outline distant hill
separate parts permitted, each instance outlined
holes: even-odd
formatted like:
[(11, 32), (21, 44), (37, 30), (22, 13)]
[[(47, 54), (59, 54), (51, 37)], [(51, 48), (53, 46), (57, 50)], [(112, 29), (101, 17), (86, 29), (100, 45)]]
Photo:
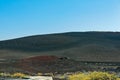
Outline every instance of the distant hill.
[(21, 58), (33, 56), (42, 55), (49, 55), (66, 56), (77, 60), (86, 61), (111, 61), (120, 62), (120, 33), (118, 32), (69, 32), (67, 33), (50, 34), (42, 35), (31, 36), (14, 39), (2, 41), (0, 41), (0, 57), (1, 59), (5, 58), (6, 59), (17, 58)]

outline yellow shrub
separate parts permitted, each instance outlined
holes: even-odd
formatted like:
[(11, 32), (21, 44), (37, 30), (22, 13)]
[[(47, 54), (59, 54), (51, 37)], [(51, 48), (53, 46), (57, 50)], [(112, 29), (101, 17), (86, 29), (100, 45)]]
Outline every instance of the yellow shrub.
[(88, 76), (87, 78), (85, 74), (81, 73), (78, 74), (75, 74), (70, 76), (69, 79), (70, 80), (89, 80)]
[(87, 73), (86, 74), (84, 73), (74, 74), (70, 76), (69, 75), (69, 80), (120, 80), (120, 78), (119, 78), (114, 74), (110, 74), (106, 72), (91, 72)]
[(39, 72), (39, 73), (36, 74), (39, 76), (43, 75), (43, 74)]
[(0, 77), (10, 77), (10, 74), (8, 73), (0, 73)]
[(16, 78), (24, 78), (28, 75), (21, 73), (15, 73), (11, 75), (11, 77)]

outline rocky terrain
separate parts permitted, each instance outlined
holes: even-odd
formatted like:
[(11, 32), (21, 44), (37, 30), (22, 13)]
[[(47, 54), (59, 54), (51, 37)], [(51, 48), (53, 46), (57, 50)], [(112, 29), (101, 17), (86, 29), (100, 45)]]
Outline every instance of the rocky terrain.
[[(54, 72), (52, 73), (59, 72), (65, 72), (72, 71), (72, 72), (76, 71), (99, 70), (97, 69), (104, 70), (115, 70), (119, 71), (120, 61), (120, 33), (118, 32), (70, 32), (68, 33), (49, 34), (43, 35), (38, 35), (25, 37), (14, 39), (2, 41), (0, 41), (0, 71), (3, 72), (20, 72), (31, 73), (31, 74), (39, 72)], [(112, 68), (111, 66), (112, 64)]]

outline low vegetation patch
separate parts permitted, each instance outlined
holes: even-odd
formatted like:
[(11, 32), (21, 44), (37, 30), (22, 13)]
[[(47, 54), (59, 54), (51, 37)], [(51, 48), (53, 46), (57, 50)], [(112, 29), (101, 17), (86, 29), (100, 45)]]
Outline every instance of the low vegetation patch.
[(12, 74), (8, 73), (0, 73), (0, 77), (5, 77), (8, 78), (6, 77), (13, 78), (27, 78), (29, 76), (23, 73), (22, 73), (17, 72)]
[(111, 74), (106, 72), (90, 72), (86, 73), (77, 73), (69, 76), (68, 80), (120, 80), (120, 78), (118, 78), (115, 74)]

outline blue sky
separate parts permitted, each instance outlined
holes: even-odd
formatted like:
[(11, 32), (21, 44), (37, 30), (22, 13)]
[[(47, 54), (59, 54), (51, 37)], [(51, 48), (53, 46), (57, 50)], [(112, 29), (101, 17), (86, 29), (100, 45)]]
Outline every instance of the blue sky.
[(120, 31), (120, 0), (0, 0), (0, 40), (10, 39), (24, 36), (33, 35), (43, 34), (56, 33), (75, 31), (116, 31)]

